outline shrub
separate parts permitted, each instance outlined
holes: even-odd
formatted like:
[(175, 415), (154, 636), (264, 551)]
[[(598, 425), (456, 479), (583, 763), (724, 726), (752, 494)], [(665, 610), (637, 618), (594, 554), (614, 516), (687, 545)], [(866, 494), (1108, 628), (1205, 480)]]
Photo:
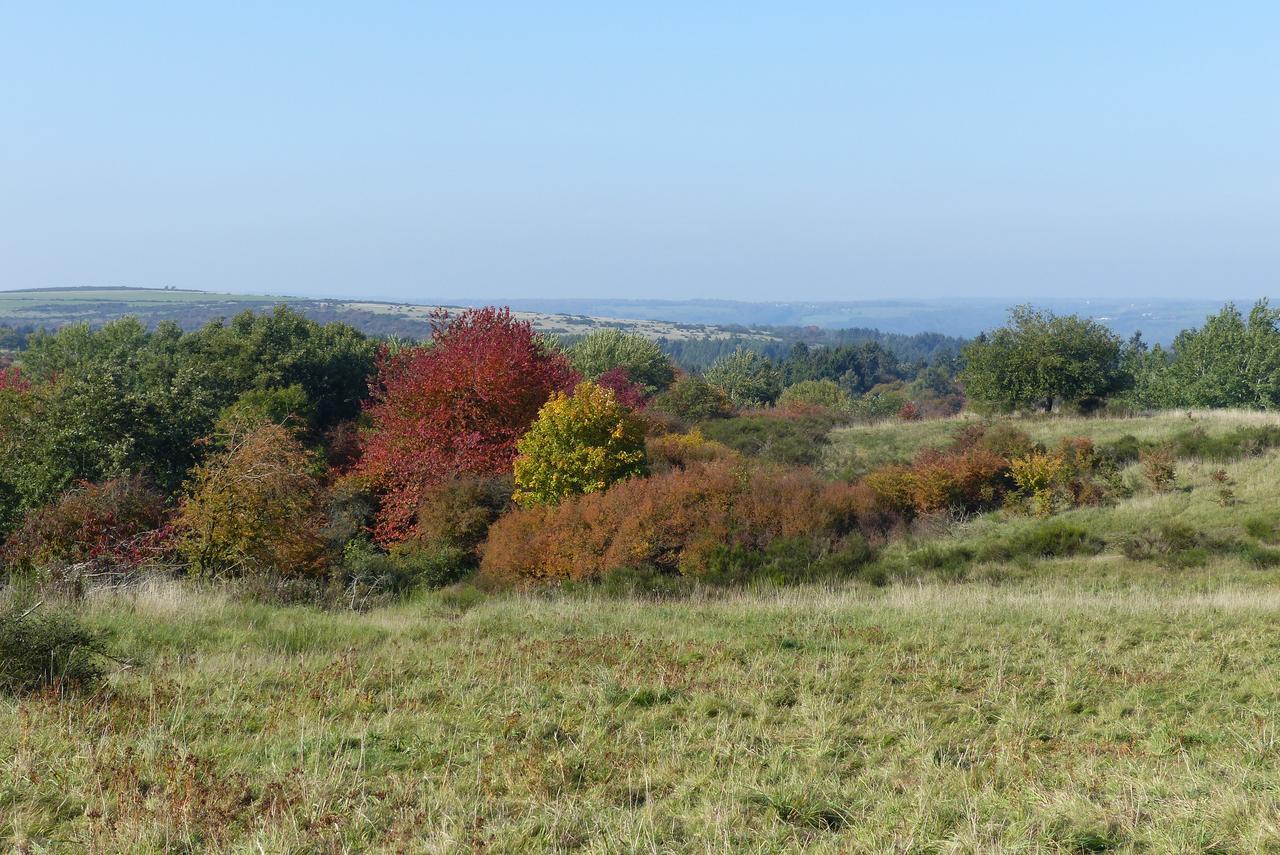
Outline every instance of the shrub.
[(738, 453), (722, 443), (707, 439), (697, 428), (687, 433), (669, 433), (647, 438), (645, 444), (647, 457), (652, 471), (665, 472), (674, 469), (684, 469), (695, 463), (706, 463), (714, 461), (731, 460), (738, 458)]
[(921, 420), (921, 414), (920, 409), (913, 403), (907, 400), (900, 408), (897, 414), (897, 418), (901, 421), (909, 422)]
[(600, 378), (612, 371), (622, 369), (629, 381), (637, 385), (646, 397), (661, 391), (671, 384), (675, 376), (675, 370), (670, 360), (657, 343), (640, 335), (625, 333), (615, 329), (604, 329), (590, 333), (568, 349), (568, 356), (575, 369), (588, 379)]
[(177, 518), (179, 552), (200, 572), (239, 574), (257, 572), (273, 572), (285, 575), (311, 575), (322, 568), (324, 559), (322, 484), (312, 470), (315, 462), (289, 428), (269, 423), (230, 440), (225, 449), (213, 455), (194, 470)]
[(997, 506), (1008, 488), (1008, 461), (977, 446), (963, 451), (926, 450), (917, 456), (911, 466), (891, 464), (872, 471), (862, 480), (887, 506), (907, 515), (934, 513), (949, 509), (978, 510)]
[(618, 481), (643, 474), (646, 468), (643, 424), (620, 405), (612, 392), (590, 382), (582, 382), (570, 397), (558, 392), (543, 406), (536, 421), (517, 446), (519, 454), (514, 463), (515, 501), (522, 505), (556, 503), (568, 496), (600, 491)]
[(85, 628), (73, 615), (62, 611), (21, 607), (15, 600), (0, 610), (0, 691), (10, 694), (19, 694), (46, 688), (91, 688), (101, 679), (103, 672), (100, 661), (105, 652), (105, 642), (102, 636)]
[(298, 430), (306, 428), (314, 419), (314, 408), (301, 384), (295, 384), (284, 388), (251, 390), (243, 394), (220, 414), (214, 432), (223, 435), (242, 434), (256, 427), (266, 424), (285, 425)]
[(1121, 543), (1122, 553), (1131, 560), (1152, 560), (1169, 569), (1203, 565), (1209, 558), (1214, 548), (1219, 546), (1193, 527), (1178, 521), (1168, 521), (1125, 538)]
[(1172, 448), (1166, 445), (1145, 451), (1140, 454), (1144, 477), (1152, 490), (1158, 493), (1166, 492), (1172, 488), (1176, 480), (1175, 458)]
[(1019, 489), (1030, 497), (1037, 514), (1046, 516), (1052, 513), (1054, 501), (1067, 473), (1067, 463), (1062, 455), (1043, 452), (1033, 452), (1027, 456), (1016, 458), (1010, 461), (1011, 474)]
[(632, 410), (640, 410), (644, 408), (649, 395), (643, 387), (632, 381), (628, 371), (625, 367), (618, 367), (605, 372), (595, 379), (597, 385), (612, 392), (617, 400), (622, 406)]
[(443, 544), (431, 547), (415, 546), (401, 546), (389, 553), (382, 552), (367, 542), (354, 541), (349, 545), (343, 557), (342, 567), (348, 588), (353, 592), (353, 600), (364, 600), (381, 595), (399, 595), (418, 588), (437, 589), (459, 581), (474, 569), (475, 563), (473, 551)]
[(472, 555), (487, 536), (488, 528), (510, 505), (513, 491), (512, 480), (508, 477), (484, 478), (469, 477), (456, 479), (432, 486), (424, 491), (415, 519), (411, 542), (431, 547), (456, 549)]
[(528, 322), (514, 320), (508, 309), (467, 310), (455, 318), (441, 311), (432, 317), (433, 341), (430, 346), (405, 348), (394, 354), (383, 353), (368, 412), (371, 428), (365, 433), (362, 457), (355, 470), (382, 498), (374, 535), (383, 545), (397, 542), (411, 535), (414, 517), (427, 487), (465, 475), (491, 476), (507, 474), (517, 453), (516, 446), (553, 392), (571, 390), (578, 378), (564, 356), (547, 348)]
[(66, 492), (51, 505), (29, 512), (4, 545), (4, 560), (9, 566), (28, 570), (56, 563), (93, 562), (112, 567), (134, 566), (163, 552), (168, 536), (165, 499), (141, 477), (135, 475), (95, 484), (83, 483)]
[(1009, 558), (1020, 556), (1043, 558), (1099, 554), (1105, 546), (1105, 541), (1094, 536), (1082, 525), (1061, 521), (1051, 521), (1039, 525), (1010, 538), (1003, 546), (995, 551), (989, 551), (983, 556), (985, 560), (994, 560), (1003, 557), (1002, 551), (1007, 549)]
[(1261, 517), (1252, 517), (1245, 520), (1244, 529), (1249, 535), (1267, 544), (1274, 545), (1280, 544), (1280, 522), (1273, 518)]
[(783, 413), (771, 412), (736, 417), (702, 424), (701, 431), (705, 436), (742, 454), (782, 465), (814, 466), (821, 462), (826, 448), (830, 444), (829, 433), (837, 420), (828, 414), (811, 414), (788, 416)]
[(604, 491), (565, 500), (558, 506), (538, 506), (511, 512), (492, 525), (481, 562), (481, 576), (494, 582), (527, 583), (542, 580), (593, 580), (619, 568), (645, 566), (697, 577), (706, 569), (707, 556), (726, 546), (759, 552), (779, 538), (810, 538), (835, 544), (859, 528), (855, 510), (868, 499), (864, 492), (848, 484), (828, 484), (804, 470), (781, 471), (729, 462), (718, 462), (619, 483)]
[(802, 410), (808, 407), (820, 407), (837, 411), (847, 411), (851, 408), (853, 400), (849, 393), (832, 380), (807, 380), (796, 383), (783, 390), (778, 400), (778, 406), (783, 409)]
[(29, 382), (23, 375), (20, 369), (14, 365), (8, 365), (0, 369), (0, 390), (11, 390), (19, 392), (25, 392), (30, 390), (31, 386)]
[(687, 375), (676, 380), (674, 384), (649, 402), (648, 410), (667, 415), (684, 425), (690, 425), (709, 420), (728, 418), (734, 414), (735, 407), (724, 390), (711, 384), (701, 376)]

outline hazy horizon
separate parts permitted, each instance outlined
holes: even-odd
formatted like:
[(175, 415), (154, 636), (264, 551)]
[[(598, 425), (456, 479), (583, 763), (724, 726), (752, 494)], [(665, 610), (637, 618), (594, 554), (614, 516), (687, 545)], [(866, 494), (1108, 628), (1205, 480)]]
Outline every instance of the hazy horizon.
[(1081, 299), (1243, 300), (1273, 292), (1280, 279), (1280, 64), (1272, 44), (1280, 9), (1264, 3), (1079, 4), (1058, 8), (915, 3), (861, 8), (827, 2), (798, 8), (668, 4), (629, 10), (588, 4), (488, 8), (400, 4), (185, 8), (140, 2), (119, 8), (40, 5), (7, 11), (0, 35), (0, 66), (13, 88), (0, 123), (8, 167), (0, 175), (0, 289), (109, 284), (392, 300), (689, 299), (801, 302), (959, 298), (1022, 301)]

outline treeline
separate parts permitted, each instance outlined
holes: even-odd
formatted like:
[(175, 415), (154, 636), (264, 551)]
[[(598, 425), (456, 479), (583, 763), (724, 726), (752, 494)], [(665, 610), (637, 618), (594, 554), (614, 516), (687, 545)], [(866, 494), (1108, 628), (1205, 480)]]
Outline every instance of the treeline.
[(1148, 346), (1139, 333), (1124, 341), (1098, 322), (1072, 315), (1060, 316), (1023, 306), (1013, 309), (1007, 326), (980, 336), (963, 350), (960, 380), (971, 403), (988, 411), (1040, 410), (1051, 411), (1063, 409), (1091, 412), (1107, 406), (1123, 409), (1234, 408), (1272, 409), (1280, 406), (1280, 312), (1262, 300), (1246, 314), (1230, 303), (1200, 327), (1181, 331), (1170, 347)]
[[(955, 362), (967, 340), (937, 333), (899, 334), (864, 328), (854, 328), (834, 330), (814, 327), (755, 327), (749, 331), (756, 334), (748, 336), (745, 328), (737, 335), (719, 339), (659, 339), (659, 345), (685, 370), (701, 370), (739, 349), (753, 350), (776, 362), (785, 359), (798, 344), (811, 348), (837, 348), (868, 344), (878, 345), (883, 352), (903, 367), (899, 373), (911, 373), (926, 365)], [(768, 335), (770, 339), (761, 339), (760, 334)]]
[[(941, 361), (912, 373), (877, 341), (814, 347), (798, 343), (776, 361), (755, 350), (735, 349), (698, 374), (683, 372), (655, 341), (607, 328), (564, 347), (498, 308), (435, 314), (428, 343), (380, 342), (343, 323), (320, 324), (283, 307), (184, 332), (169, 323), (150, 331), (133, 319), (31, 335), (19, 363), (0, 369), (0, 556), (12, 581), (68, 587), (142, 567), (240, 580), (258, 595), (362, 603), (418, 585), (443, 585), (473, 572), (486, 585), (598, 579), (636, 571), (646, 578), (720, 580), (876, 577), (875, 549), (918, 516), (999, 508), (1046, 515), (1064, 507), (1108, 501), (1130, 488), (1115, 478), (1120, 465), (1141, 458), (1154, 490), (1168, 486), (1172, 451), (1156, 448), (1096, 449), (1082, 439), (1045, 449), (1016, 431), (977, 428), (904, 464), (834, 477), (821, 469), (830, 429), (860, 419), (912, 419), (955, 412), (966, 402), (948, 365)], [(1017, 308), (1007, 324), (965, 347), (959, 381), (976, 407), (991, 410), (1092, 410), (1112, 406), (1275, 406), (1280, 400), (1280, 315), (1261, 303), (1246, 317), (1229, 306), (1165, 350), (1119, 339), (1096, 321)], [(1280, 442), (1274, 432), (1238, 438), (1240, 447), (1264, 448)]]

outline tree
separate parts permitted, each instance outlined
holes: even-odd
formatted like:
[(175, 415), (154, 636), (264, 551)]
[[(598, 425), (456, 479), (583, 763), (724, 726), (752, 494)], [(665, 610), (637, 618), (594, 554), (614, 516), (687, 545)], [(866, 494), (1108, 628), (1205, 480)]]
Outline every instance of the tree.
[(1270, 308), (1265, 300), (1256, 304), (1246, 317), (1231, 303), (1207, 320), (1202, 328), (1182, 331), (1173, 341), (1171, 359), (1166, 359), (1163, 352), (1144, 363), (1146, 373), (1140, 377), (1139, 390), (1148, 404), (1153, 406), (1222, 408), (1226, 407), (1275, 408), (1280, 404), (1280, 310)]
[(465, 311), (456, 317), (442, 311), (432, 317), (433, 340), (429, 346), (407, 348), (381, 359), (368, 413), (371, 426), (362, 440), (362, 457), (354, 469), (382, 498), (374, 535), (383, 544), (399, 542), (411, 534), (414, 516), (427, 487), (465, 475), (497, 475), (510, 472), (518, 443), (553, 392), (572, 390), (578, 376), (562, 355), (547, 348), (527, 322), (514, 319), (508, 309), (485, 308)]
[(774, 402), (780, 394), (782, 387), (781, 374), (769, 359), (754, 351), (739, 348), (733, 353), (718, 359), (705, 374), (707, 381), (722, 388), (736, 406), (741, 408), (765, 406)]
[(238, 574), (270, 570), (288, 575), (313, 573), (323, 565), (324, 541), (320, 533), (324, 520), (321, 504), (323, 485), (315, 473), (315, 461), (292, 431), (282, 425), (265, 424), (228, 439), (225, 449), (212, 455), (194, 471), (176, 521), (179, 551), (197, 572)]
[(613, 369), (624, 368), (630, 380), (640, 386), (647, 395), (652, 395), (668, 387), (675, 378), (674, 366), (656, 342), (639, 335), (624, 333), (615, 329), (604, 329), (590, 333), (570, 348), (568, 355), (575, 369), (585, 377), (594, 380)]
[(1011, 310), (1009, 324), (970, 343), (964, 351), (965, 366), (960, 376), (967, 395), (980, 409), (1006, 411), (1033, 407), (1049, 412), (1062, 403), (1077, 407), (1089, 407), (1124, 389), (1126, 378), (1121, 365), (1121, 340), (1103, 325), (1075, 315), (1060, 316), (1020, 306)]
[(524, 506), (557, 503), (565, 497), (600, 491), (618, 481), (645, 473), (644, 425), (618, 402), (613, 392), (590, 382), (582, 382), (570, 396), (557, 392), (542, 408), (536, 421), (518, 444), (519, 455), (514, 462), (516, 502)]

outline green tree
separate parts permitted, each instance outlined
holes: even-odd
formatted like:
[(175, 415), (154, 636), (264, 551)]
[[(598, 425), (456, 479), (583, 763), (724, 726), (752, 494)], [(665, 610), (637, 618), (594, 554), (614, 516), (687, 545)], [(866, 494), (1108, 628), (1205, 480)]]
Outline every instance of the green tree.
[(670, 360), (656, 342), (639, 335), (624, 333), (615, 329), (604, 329), (590, 333), (571, 347), (567, 353), (574, 368), (584, 376), (593, 380), (615, 368), (625, 368), (631, 381), (640, 386), (648, 396), (666, 389), (674, 380), (675, 370)]
[(707, 381), (724, 389), (732, 402), (739, 408), (767, 406), (777, 399), (782, 389), (781, 374), (769, 359), (754, 351), (740, 349), (717, 360), (705, 373)]
[(572, 396), (557, 392), (542, 408), (536, 421), (516, 446), (519, 454), (514, 463), (515, 487), (514, 500), (521, 505), (553, 504), (568, 496), (599, 491), (620, 480), (645, 473), (644, 425), (618, 402), (613, 392), (588, 381), (578, 385)]
[(1173, 341), (1171, 358), (1160, 357), (1162, 364), (1153, 359), (1146, 367), (1149, 374), (1140, 377), (1139, 387), (1151, 406), (1220, 408), (1239, 407), (1270, 409), (1280, 405), (1280, 310), (1270, 308), (1265, 300), (1257, 303), (1246, 317), (1233, 304), (1227, 304), (1218, 314), (1209, 317), (1201, 328), (1183, 331)]
[(979, 409), (1003, 411), (1031, 408), (1050, 411), (1061, 405), (1085, 408), (1095, 405), (1125, 388), (1127, 377), (1121, 365), (1122, 350), (1120, 339), (1104, 326), (1090, 319), (1038, 311), (1026, 305), (1011, 309), (1009, 323), (991, 334), (980, 336), (966, 347), (961, 381), (971, 402)]

